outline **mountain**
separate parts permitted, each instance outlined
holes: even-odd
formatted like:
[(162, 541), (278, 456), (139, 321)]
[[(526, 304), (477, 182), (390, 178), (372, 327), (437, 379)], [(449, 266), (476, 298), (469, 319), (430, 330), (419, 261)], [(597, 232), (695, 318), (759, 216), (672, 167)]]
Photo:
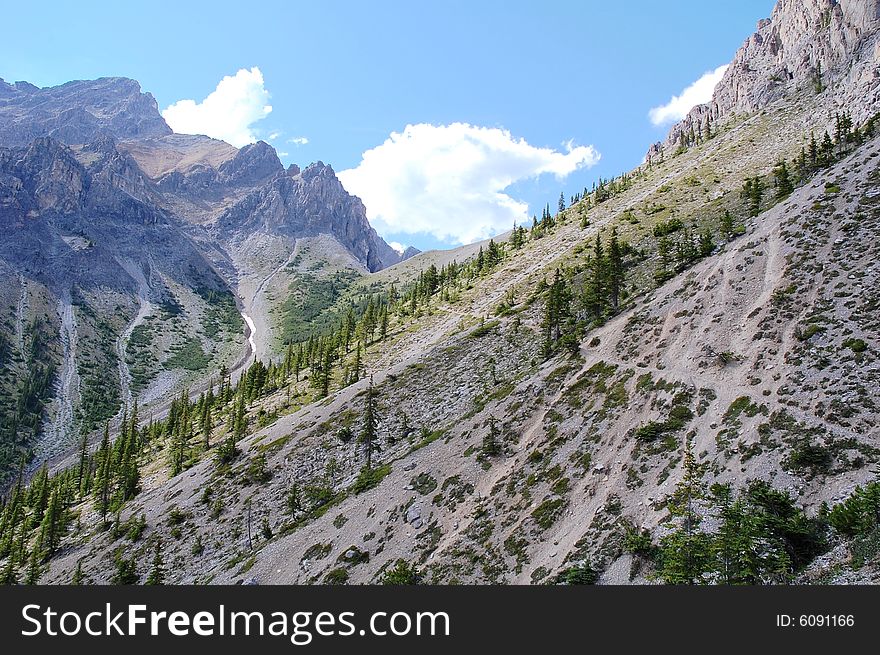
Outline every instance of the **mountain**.
[(137, 81), (124, 78), (103, 78), (95, 81), (74, 81), (59, 86), (42, 89), (22, 80), (11, 85), (0, 78), (0, 143), (4, 146), (25, 146), (37, 138), (47, 136), (67, 144), (82, 144), (90, 142), (105, 134), (111, 134), (118, 138), (144, 138), (168, 135), (172, 132), (159, 113), (155, 99), (148, 93), (142, 93)]
[[(285, 170), (273, 148), (262, 141), (239, 149), (207, 137), (172, 134), (159, 113), (155, 99), (131, 79), (104, 78), (41, 89), (25, 82), (0, 83), (0, 266), (11, 283), (3, 292), (5, 396), (0, 419), (0, 480), (9, 474), (22, 452), (38, 451), (37, 462), (74, 444), (81, 429), (89, 433), (136, 402), (160, 414), (170, 398), (185, 388), (200, 389), (224, 366), (237, 371), (256, 356), (269, 358), (279, 346), (286, 314), (264, 298), (269, 278), (280, 294), (296, 281), (295, 271), (284, 264), (314, 240), (321, 244), (313, 256), (300, 257), (301, 266), (317, 278), (348, 270), (351, 280), (404, 260), (369, 225), (362, 202), (345, 191), (331, 167), (319, 162), (301, 171), (295, 165)], [(39, 382), (16, 387), (11, 380), (28, 374), (44, 359)], [(39, 333), (35, 353), (28, 339)], [(107, 370), (119, 372), (116, 380), (106, 377)]]
[[(755, 32), (741, 46), (715, 90), (711, 102), (693, 108), (683, 120), (671, 129), (665, 143), (667, 147), (676, 145), (710, 121), (723, 120), (737, 114), (752, 114), (781, 98), (799, 94), (811, 95), (819, 88), (831, 89), (824, 101), (828, 108), (851, 113), (854, 120), (861, 122), (869, 118), (880, 97), (880, 77), (877, 72), (880, 61), (880, 4), (874, 0), (782, 0), (775, 5), (770, 17), (759, 21)], [(651, 151), (656, 155), (659, 144)]]
[[(253, 156), (260, 192), (225, 189), (226, 207), (214, 206), (212, 181), (227, 157), (220, 145), (197, 139), (163, 159), (129, 150), (161, 191), (159, 167), (204, 181), (205, 200), (167, 195), (170, 215), (186, 218), (186, 233), (219, 271), (260, 270), (260, 275), (242, 275), (238, 286), (255, 296), (253, 320), (276, 319), (292, 345), (281, 356), (251, 364), (238, 382), (214, 381), (210, 397), (177, 400), (167, 417), (136, 430), (126, 423), (111, 445), (61, 458), (6, 505), (0, 527), (0, 566), (10, 580), (25, 577), (26, 562), (8, 535), (33, 543), (40, 523), (57, 526), (40, 582), (116, 582), (121, 571), (144, 581), (159, 543), (169, 583), (359, 584), (385, 581), (440, 584), (869, 583), (880, 581), (877, 508), (880, 438), (876, 392), (880, 383), (880, 108), (871, 93), (848, 96), (862, 66), (877, 23), (865, 21), (858, 38), (844, 41), (825, 30), (850, 16), (876, 17), (876, 2), (860, 15), (854, 3), (782, 0), (734, 58), (755, 75), (730, 74), (706, 108), (697, 108), (640, 167), (613, 178), (537, 226), (451, 251), (423, 253), (373, 274), (340, 267), (333, 233), (301, 238), (293, 248), (275, 210), (283, 206), (299, 231), (298, 191), (330, 171), (288, 169), (285, 179), (260, 149)], [(794, 61), (833, 42), (836, 54), (823, 61), (823, 85), (784, 84), (766, 95), (769, 66), (762, 46), (774, 28)], [(797, 37), (783, 28), (831, 8), (830, 24)], [(64, 488), (68, 515), (47, 519), (38, 499)], [(104, 461), (121, 462), (97, 484), (90, 477)], [(708, 132), (689, 126), (717, 105)], [(220, 220), (231, 239), (221, 245), (213, 234)], [(728, 105), (732, 87), (744, 105)]]

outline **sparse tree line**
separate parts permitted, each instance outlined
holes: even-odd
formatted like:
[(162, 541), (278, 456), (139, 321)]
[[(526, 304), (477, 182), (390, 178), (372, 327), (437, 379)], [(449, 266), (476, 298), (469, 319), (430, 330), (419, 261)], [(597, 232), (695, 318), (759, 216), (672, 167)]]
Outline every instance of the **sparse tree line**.
[[(812, 132), (808, 143), (791, 163), (782, 158), (772, 167), (769, 181), (759, 176), (750, 176), (744, 180), (740, 195), (745, 205), (745, 216), (755, 217), (768, 208), (768, 184), (772, 181), (773, 191), (772, 202), (781, 201), (819, 172), (831, 166), (848, 154), (856, 147), (874, 135), (879, 114), (872, 117), (860, 128), (854, 126), (848, 114), (839, 112), (835, 117), (834, 138), (826, 130), (819, 141)], [(658, 286), (662, 284), (698, 261), (714, 252), (715, 244), (712, 232), (707, 226), (700, 230), (696, 226), (688, 227), (677, 217), (655, 225), (653, 233), (657, 240), (658, 265), (654, 277)], [(726, 209), (720, 220), (718, 235), (727, 243), (745, 232), (745, 226)]]
[[(766, 481), (752, 480), (737, 492), (729, 484), (705, 483), (706, 464), (697, 462), (688, 443), (685, 450), (682, 479), (665, 502), (671, 518), (670, 528), (655, 545), (649, 532), (629, 527), (624, 538), (625, 548), (637, 556), (653, 562), (656, 577), (667, 584), (783, 584), (789, 582), (817, 557), (842, 540), (850, 540), (853, 544), (876, 537), (880, 524), (880, 483), (876, 482), (857, 488), (847, 499), (831, 507), (824, 502), (815, 516), (809, 516), (786, 491), (775, 489)], [(713, 529), (706, 529), (706, 523), (712, 523)]]
[(10, 392), (0, 394), (0, 483), (5, 483), (14, 472), (20, 458), (24, 454), (30, 459), (30, 449), (39, 436), (44, 418), (44, 406), (51, 395), (57, 369), (52, 360), (49, 344), (47, 323), (40, 319), (35, 319), (27, 325), (24, 331), (24, 349), (21, 375), (12, 368), (12, 347), (5, 338), (0, 338), (0, 369), (6, 373), (6, 384), (10, 386)]
[(622, 301), (628, 296), (625, 284), (625, 273), (630, 264), (629, 257), (634, 252), (629, 245), (618, 238), (616, 227), (612, 227), (607, 244), (603, 243), (602, 233), (597, 231), (585, 263), (563, 272), (556, 268), (552, 282), (548, 284), (544, 279), (538, 286), (537, 293), (545, 296), (544, 311), (541, 324), (542, 336), (542, 355), (546, 361), (561, 349), (574, 355), (578, 353), (580, 340), (590, 326), (599, 325), (619, 311)]

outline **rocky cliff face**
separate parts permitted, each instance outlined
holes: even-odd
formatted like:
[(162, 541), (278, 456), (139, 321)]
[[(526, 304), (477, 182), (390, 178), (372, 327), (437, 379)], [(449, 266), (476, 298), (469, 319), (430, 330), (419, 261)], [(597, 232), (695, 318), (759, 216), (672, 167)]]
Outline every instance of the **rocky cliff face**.
[[(262, 141), (237, 150), (207, 137), (175, 136), (159, 114), (156, 100), (148, 93), (142, 93), (138, 82), (124, 78), (103, 78), (92, 81), (75, 81), (60, 86), (41, 89), (24, 81), (10, 84), (0, 79), (0, 146), (24, 147), (48, 136), (55, 143), (77, 146), (77, 150), (113, 160), (104, 173), (123, 190), (144, 202), (153, 203), (157, 211), (179, 204), (200, 205), (202, 218), (216, 219), (223, 211), (225, 219), (219, 224), (232, 230), (229, 234), (214, 230), (220, 240), (240, 239), (245, 228), (274, 230), (294, 238), (322, 233), (332, 234), (371, 272), (403, 260), (369, 227), (362, 202), (346, 193), (330, 167), (319, 162), (301, 174), (297, 166), (286, 172), (273, 148)], [(77, 187), (76, 180), (60, 178), (61, 172), (45, 170), (42, 175), (52, 177), (57, 197), (47, 194), (50, 187), (42, 188), (38, 195), (45, 208), (57, 202), (69, 202)], [(270, 215), (248, 216), (247, 211), (272, 207)], [(228, 213), (226, 207), (239, 196), (244, 196)], [(155, 186), (155, 193), (146, 198), (144, 189)], [(195, 214), (186, 213), (180, 218), (191, 222)]]
[[(321, 236), (330, 250), (313, 256), (305, 265), (332, 259), (337, 266), (362, 273), (387, 267), (415, 253), (398, 254), (369, 226), (362, 201), (346, 193), (331, 167), (319, 162), (301, 171), (296, 165), (286, 170), (272, 147), (262, 141), (239, 149), (208, 137), (173, 134), (160, 115), (155, 99), (131, 79), (105, 78), (41, 89), (25, 82), (0, 84), (0, 270), (8, 284), (0, 295), (0, 372), (11, 381), (32, 371), (24, 335), (40, 324), (58, 369), (42, 398), (28, 402), (37, 408), (27, 428), (21, 426), (19, 391), (0, 387), (9, 402), (0, 404), (0, 484), (10, 463), (19, 457), (9, 449), (30, 448), (51, 441), (55, 450), (70, 445), (81, 427), (86, 433), (137, 399), (156, 407), (181, 389), (196, 387), (220, 368), (240, 369), (256, 355), (271, 356), (274, 303), (286, 296), (293, 281), (280, 269), (307, 238)], [(260, 334), (245, 340), (241, 311), (260, 326)], [(271, 302), (263, 297), (267, 281), (273, 278), (278, 292)], [(14, 343), (15, 359), (1, 356)]]
[[(388, 246), (368, 223), (365, 207), (360, 199), (347, 193), (331, 167), (319, 161), (301, 171), (296, 166), (285, 172), (270, 146), (258, 144), (247, 149), (243, 149), (235, 159), (221, 167), (219, 174), (229, 180), (272, 178), (221, 215), (212, 227), (212, 232), (220, 239), (239, 239), (260, 230), (293, 238), (330, 233), (371, 271), (377, 271), (400, 261), (405, 257)], [(271, 159), (267, 156), (264, 152), (271, 152)]]
[[(802, 92), (808, 94), (824, 94), (822, 102), (829, 112), (849, 111), (857, 124), (877, 111), (880, 100), (880, 2), (876, 0), (780, 0), (775, 6), (770, 17), (759, 21), (756, 30), (739, 49), (709, 103), (695, 107), (682, 121), (671, 129), (664, 145), (673, 147), (693, 128), (706, 123), (707, 118), (714, 122), (735, 114), (750, 114), (788, 94)], [(655, 144), (651, 151), (658, 152), (662, 144)]]
[[(213, 288), (225, 286), (212, 273), (209, 265), (186, 238), (182, 238), (180, 221), (162, 210), (153, 184), (129, 156), (118, 151), (112, 138), (102, 138), (76, 151), (51, 137), (39, 137), (23, 148), (0, 148), (0, 224), (5, 229), (0, 244), (0, 257), (20, 273), (58, 292), (74, 288), (87, 289), (102, 287), (123, 292), (136, 292), (137, 283), (118, 263), (119, 258), (140, 262), (142, 270), (154, 266), (181, 282), (191, 285), (214, 276)], [(70, 243), (84, 244), (74, 248)]]
[(15, 146), (26, 145), (37, 137), (49, 136), (68, 144), (80, 144), (92, 141), (103, 133), (109, 133), (119, 138), (140, 138), (170, 134), (171, 130), (159, 114), (156, 101), (150, 93), (142, 93), (138, 83), (132, 79), (114, 77), (87, 81), (74, 81), (55, 87), (41, 89), (26, 82), (7, 83), (0, 78), (0, 145)]

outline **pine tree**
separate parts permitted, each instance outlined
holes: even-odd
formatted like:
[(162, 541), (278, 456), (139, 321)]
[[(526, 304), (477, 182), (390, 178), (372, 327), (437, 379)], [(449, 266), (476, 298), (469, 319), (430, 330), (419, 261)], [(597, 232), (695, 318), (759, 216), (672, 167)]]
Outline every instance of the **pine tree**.
[(693, 584), (711, 569), (710, 550), (710, 541), (707, 534), (697, 529), (701, 520), (696, 508), (697, 504), (705, 498), (705, 491), (702, 484), (705, 466), (697, 463), (694, 457), (691, 443), (687, 440), (683, 461), (683, 476), (667, 503), (670, 514), (679, 521), (679, 528), (661, 539), (660, 545), (661, 557), (660, 576), (669, 584)]
[(202, 423), (203, 445), (206, 452), (210, 447), (210, 439), (213, 429), (213, 419), (211, 407), (206, 403), (203, 414)]
[(31, 552), (28, 569), (25, 580), (25, 585), (37, 585), (42, 574), (41, 560), (43, 559), (42, 546), (38, 539)]
[(39, 540), (47, 556), (51, 557), (54, 553), (59, 543), (64, 522), (63, 512), (64, 512), (58, 489), (55, 489), (52, 493), (47, 509), (42, 521)]
[(558, 203), (558, 215), (563, 213), (566, 208), (566, 203), (565, 199), (564, 192), (561, 192)]
[(107, 515), (110, 509), (112, 473), (111, 469), (112, 463), (112, 454), (110, 446), (109, 423), (106, 423), (101, 444), (97, 452), (98, 468), (95, 483), (95, 491), (96, 495), (95, 508), (101, 515), (102, 522), (105, 526), (107, 522)]
[(820, 148), (820, 161), (823, 166), (828, 166), (834, 161), (834, 147), (829, 133), (825, 130)]
[(83, 585), (84, 581), (84, 575), (82, 569), (82, 560), (78, 560), (75, 570), (71, 579), (71, 585), (75, 586), (79, 586)]
[(380, 322), (380, 340), (384, 341), (387, 337), (389, 324), (389, 317), (388, 308), (386, 304), (382, 309), (381, 313)]
[(663, 235), (658, 241), (658, 258), (659, 262), (658, 267), (654, 274), (656, 284), (662, 284), (671, 278), (673, 274), (670, 269), (672, 261), (672, 243), (667, 235)]
[(152, 567), (145, 582), (146, 585), (163, 585), (165, 578), (164, 561), (162, 555), (162, 543), (161, 539), (156, 539), (154, 550), (154, 555), (152, 563)]
[(709, 228), (705, 228), (700, 234), (699, 243), (699, 252), (701, 257), (706, 257), (712, 254), (715, 248), (715, 244)]
[(545, 360), (552, 356), (555, 344), (561, 340), (563, 327), (571, 316), (571, 300), (569, 291), (560, 270), (556, 269), (553, 282), (547, 289), (547, 298), (541, 327), (544, 338), (542, 352)]
[(491, 457), (497, 455), (501, 452), (501, 447), (499, 439), (500, 435), (497, 425), (497, 421), (494, 416), (489, 416), (489, 431), (484, 435), (481, 446), (481, 455), (484, 457)]
[(80, 453), (77, 471), (77, 489), (82, 495), (83, 483), (86, 475), (86, 471), (90, 464), (89, 460), (88, 443), (88, 437), (85, 431), (83, 432), (80, 444)]
[(735, 228), (733, 218), (729, 210), (725, 210), (721, 220), (720, 230), (722, 235), (727, 242), (732, 241), (735, 236)]
[(795, 160), (795, 173), (799, 181), (803, 182), (808, 177), (809, 169), (805, 147), (802, 146), (799, 154)]
[(778, 162), (773, 171), (776, 189), (776, 198), (780, 200), (786, 197), (793, 192), (794, 188), (790, 178), (788, 169), (785, 160), (783, 159)]
[(590, 275), (587, 290), (587, 305), (595, 321), (599, 322), (603, 317), (607, 293), (606, 284), (606, 262), (600, 234), (597, 232), (594, 244), (589, 270)]
[(303, 509), (302, 499), (298, 484), (294, 483), (288, 492), (286, 502), (288, 511), (295, 520), (302, 511)]
[(748, 202), (749, 216), (757, 216), (760, 212), (761, 201), (763, 197), (764, 186), (762, 180), (756, 176), (753, 178), (746, 178), (743, 187), (743, 194)]
[(810, 171), (815, 171), (820, 165), (818, 145), (814, 134), (811, 130), (809, 146), (808, 149), (809, 157)]

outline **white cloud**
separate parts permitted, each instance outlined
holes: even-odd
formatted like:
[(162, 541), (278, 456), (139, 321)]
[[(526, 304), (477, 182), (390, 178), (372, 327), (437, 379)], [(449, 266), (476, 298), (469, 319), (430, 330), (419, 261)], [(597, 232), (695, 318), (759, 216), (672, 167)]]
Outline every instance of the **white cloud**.
[(649, 112), (649, 117), (652, 123), (657, 126), (678, 121), (684, 118), (693, 107), (710, 101), (715, 87), (722, 78), (729, 65), (725, 64), (705, 73), (697, 80), (682, 91), (680, 95), (675, 95), (664, 105), (652, 108)]
[(408, 247), (400, 243), (393, 241), (387, 242), (390, 247), (402, 255)]
[(529, 206), (503, 192), (515, 182), (550, 173), (561, 179), (578, 169), (594, 165), (601, 155), (591, 146), (564, 145), (566, 152), (532, 146), (522, 139), (515, 139), (507, 130), (456, 123), (448, 125), (415, 124), (406, 126), (402, 133), (393, 132), (384, 143), (363, 153), (361, 163), (355, 168), (340, 172), (339, 177), (346, 189), (364, 201), (370, 221), (380, 233), (408, 234), (427, 233), (446, 243), (469, 243), (509, 229), (513, 223), (526, 221)]
[(274, 131), (269, 134), (267, 138), (272, 141), (273, 141), (279, 138), (282, 134), (282, 132), (278, 131)]
[(293, 144), (298, 146), (305, 145), (309, 143), (309, 139), (304, 136), (297, 136), (299, 137), (294, 137), (287, 140), (287, 143)]
[(162, 116), (174, 132), (186, 134), (202, 134), (223, 140), (238, 148), (258, 140), (251, 126), (266, 117), (273, 109), (268, 103), (270, 95), (266, 89), (261, 71), (257, 67), (239, 70), (235, 75), (224, 77), (218, 84), (215, 90), (199, 103), (189, 99), (179, 100), (162, 111)]

